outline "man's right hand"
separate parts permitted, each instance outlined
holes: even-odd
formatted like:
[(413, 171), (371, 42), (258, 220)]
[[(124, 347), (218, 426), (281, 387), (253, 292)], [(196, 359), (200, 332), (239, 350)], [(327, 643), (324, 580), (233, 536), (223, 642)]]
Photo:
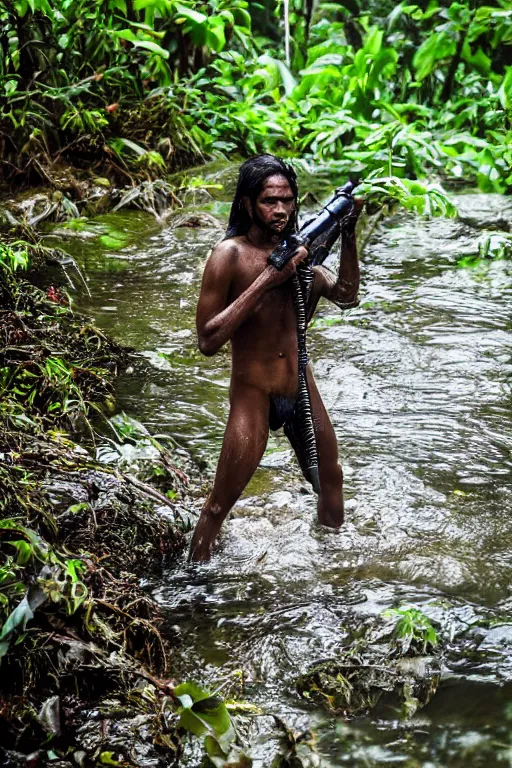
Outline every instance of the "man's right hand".
[(269, 281), (269, 288), (274, 288), (290, 279), (295, 274), (297, 265), (303, 261), (308, 257), (309, 252), (307, 248), (303, 246), (299, 246), (294, 254), (283, 268), (281, 271), (272, 266), (269, 267), (269, 272), (270, 276)]

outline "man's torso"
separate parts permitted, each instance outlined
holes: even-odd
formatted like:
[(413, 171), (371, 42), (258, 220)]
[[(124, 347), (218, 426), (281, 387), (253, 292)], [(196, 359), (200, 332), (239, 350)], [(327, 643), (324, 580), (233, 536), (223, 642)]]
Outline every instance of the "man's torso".
[[(298, 382), (298, 367), (296, 317), (293, 299), (292, 280), (288, 281), (266, 292), (252, 316), (238, 328), (231, 341), (232, 353), (232, 389), (243, 385), (255, 386), (269, 393), (292, 397), (296, 394)], [(244, 237), (238, 237), (233, 241), (237, 246), (232, 282), (228, 298), (228, 305), (242, 294), (267, 267), (267, 259), (272, 249), (263, 250), (254, 246)]]

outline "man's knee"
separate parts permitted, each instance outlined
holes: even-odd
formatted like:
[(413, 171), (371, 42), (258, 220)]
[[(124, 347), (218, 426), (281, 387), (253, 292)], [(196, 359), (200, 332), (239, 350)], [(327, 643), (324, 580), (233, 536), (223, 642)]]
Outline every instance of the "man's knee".
[(209, 507), (209, 514), (214, 518), (218, 518), (222, 517), (223, 513), (223, 508), (221, 504), (217, 503), (212, 503)]
[(210, 497), (207, 501), (203, 509), (203, 515), (217, 522), (223, 523), (222, 522), (229, 512), (230, 507), (227, 503), (222, 503), (217, 499)]

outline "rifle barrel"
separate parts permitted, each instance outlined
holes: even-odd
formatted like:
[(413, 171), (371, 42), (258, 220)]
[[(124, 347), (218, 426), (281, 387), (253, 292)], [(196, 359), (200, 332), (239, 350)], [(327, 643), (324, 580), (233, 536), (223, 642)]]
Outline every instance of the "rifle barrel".
[(355, 186), (353, 182), (349, 181), (336, 191), (335, 195), (331, 198), (317, 217), (300, 230), (300, 237), (306, 246), (310, 246), (311, 242), (322, 234), (336, 221), (338, 221), (350, 213), (353, 206), (352, 192)]

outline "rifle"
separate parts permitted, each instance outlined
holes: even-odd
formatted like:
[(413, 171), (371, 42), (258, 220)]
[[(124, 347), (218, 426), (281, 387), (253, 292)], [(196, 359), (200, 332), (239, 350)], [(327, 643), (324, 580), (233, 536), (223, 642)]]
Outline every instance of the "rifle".
[(357, 182), (349, 181), (337, 189), (332, 197), (317, 216), (307, 222), (298, 233), (294, 233), (273, 250), (268, 259), (268, 263), (281, 271), (300, 246), (304, 246), (310, 250), (310, 256), (308, 260), (312, 265), (321, 263), (326, 257), (332, 245), (339, 235), (344, 222), (354, 211), (354, 199), (352, 194)]
[(308, 360), (306, 341), (307, 315), (307, 302), (313, 279), (313, 271), (311, 267), (324, 261), (335, 241), (340, 235), (344, 223), (353, 212), (355, 205), (352, 192), (357, 184), (350, 181), (338, 189), (319, 214), (305, 224), (299, 232), (293, 234), (277, 247), (269, 256), (268, 263), (280, 271), (295, 254), (299, 245), (309, 248), (309, 258), (297, 266), (297, 272), (292, 279), (293, 295), (297, 319), (298, 377), (298, 392), (293, 416), (284, 423), (284, 429), (294, 446), (298, 446), (301, 456), (300, 463), (304, 476), (312, 485), (315, 492), (320, 493), (320, 485), (315, 431), (306, 371)]

